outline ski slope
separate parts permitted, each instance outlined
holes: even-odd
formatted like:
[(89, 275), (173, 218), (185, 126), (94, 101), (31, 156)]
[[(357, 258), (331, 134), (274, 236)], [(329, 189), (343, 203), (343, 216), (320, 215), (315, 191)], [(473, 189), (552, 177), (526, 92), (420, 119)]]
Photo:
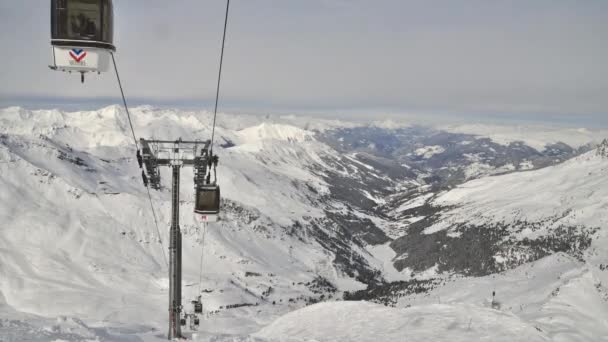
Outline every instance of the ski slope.
[(393, 308), (365, 302), (336, 302), (317, 304), (288, 314), (278, 319), (253, 336), (275, 341), (364, 341), (368, 342), (383, 341), (487, 341), (549, 341), (548, 337), (518, 317), (509, 313), (467, 304), (429, 304), (406, 308)]

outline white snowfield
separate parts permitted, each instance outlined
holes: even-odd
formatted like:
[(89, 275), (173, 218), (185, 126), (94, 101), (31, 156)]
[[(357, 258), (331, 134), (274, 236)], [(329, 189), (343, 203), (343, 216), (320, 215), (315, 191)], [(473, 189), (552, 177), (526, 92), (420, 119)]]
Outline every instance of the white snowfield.
[(393, 308), (366, 302), (336, 302), (316, 304), (285, 315), (252, 336), (275, 341), (356, 341), (367, 342), (390, 341), (416, 341), (459, 342), (480, 341), (507, 342), (520, 341), (533, 342), (550, 341), (549, 337), (515, 315), (510, 313), (468, 304), (429, 304), (406, 308)]
[[(442, 301), (471, 302), (487, 302), (489, 293), (496, 291), (502, 304), (502, 310), (508, 310), (530, 322), (546, 333), (555, 341), (608, 341), (608, 229), (608, 157), (599, 155), (593, 150), (556, 166), (530, 171), (487, 177), (467, 182), (439, 196), (433, 201), (433, 205), (455, 207), (442, 213), (437, 223), (427, 228), (424, 232), (430, 234), (444, 229), (450, 231), (461, 224), (492, 227), (494, 223), (535, 222), (545, 222), (534, 229), (524, 229), (516, 238), (532, 238), (550, 235), (561, 226), (574, 227), (595, 227), (599, 229), (594, 235), (590, 247), (585, 253), (582, 261), (560, 254), (544, 258), (534, 263), (526, 264), (500, 275), (456, 281), (429, 294)], [(404, 299), (401, 304), (424, 303), (428, 300)]]
[[(608, 158), (599, 156), (593, 150), (558, 165), (542, 169), (487, 177), (467, 182), (435, 199), (434, 204), (442, 206), (459, 206), (443, 215), (447, 218), (440, 223), (445, 227), (458, 222), (478, 223), (491, 222), (513, 222), (519, 220), (536, 221), (556, 217), (546, 224), (548, 229), (563, 224), (575, 225), (580, 224), (596, 227), (605, 226), (608, 222)], [(430, 227), (429, 232), (440, 228)]]
[[(135, 158), (135, 151), (124, 113), (115, 106), (92, 112), (30, 111), (19, 108), (10, 108), (0, 112), (0, 259), (0, 292), (6, 300), (5, 308), (47, 317), (74, 316), (100, 328), (106, 326), (146, 326), (132, 334), (157, 328), (156, 334), (164, 335), (167, 324), (167, 271), (150, 209)], [(193, 205), (191, 170), (183, 169), (181, 225), (184, 237), (184, 304), (188, 306), (198, 290), (201, 244), (205, 238), (203, 289), (209, 290), (204, 299), (206, 310), (210, 312), (227, 305), (244, 303), (261, 304), (267, 313), (260, 318), (250, 314), (239, 320), (239, 328), (230, 331), (251, 331), (280, 312), (290, 310), (287, 300), (309, 292), (305, 286), (291, 284), (308, 282), (320, 273), (327, 272), (334, 278), (342, 276), (320, 266), (332, 259), (318, 246), (288, 235), (279, 225), (291, 225), (294, 218), (317, 215), (319, 209), (311, 204), (304, 182), (321, 193), (326, 190), (323, 181), (309, 173), (303, 166), (318, 162), (326, 149), (314, 141), (306, 141), (311, 133), (290, 125), (286, 131), (281, 124), (259, 122), (248, 127), (239, 126), (249, 117), (233, 125), (229, 116), (219, 120), (218, 145), (230, 140), (236, 147), (221, 153), (219, 178), (224, 198), (236, 201), (248, 210), (242, 217), (227, 217), (220, 223), (210, 225), (206, 231), (194, 221), (191, 212)], [(132, 110), (137, 137), (178, 138), (210, 137), (211, 116), (205, 114), (153, 109), (143, 107)], [(162, 175), (166, 190), (152, 192), (165, 249), (168, 241), (170, 179), (166, 171)], [(259, 298), (270, 286), (285, 303), (279, 308), (274, 308), (269, 300)], [(245, 272), (253, 272), (261, 276), (245, 277)], [(219, 314), (225, 321), (235, 314)], [(0, 341), (5, 325), (3, 320), (0, 324)], [(347, 278), (343, 282), (362, 286)], [(306, 232), (297, 232), (299, 236), (306, 237)]]
[[(340, 302), (341, 292), (361, 289), (365, 286), (338, 271), (332, 262), (335, 256), (308, 238), (307, 231), (286, 232), (297, 219), (323, 215), (314, 198), (327, 192), (328, 184), (309, 168), (328, 169), (324, 160), (341, 157), (336, 151), (315, 139), (313, 130), (355, 126), (349, 123), (286, 117), (269, 119), (255, 116), (220, 115), (216, 144), (230, 146), (221, 150), (219, 176), (223, 197), (244, 209), (205, 229), (194, 221), (191, 212), (193, 201), (190, 169), (182, 169), (181, 226), (183, 233), (184, 306), (198, 294), (201, 247), (204, 243), (202, 289), (205, 314), (199, 331), (186, 333), (194, 340), (206, 341), (608, 341), (607, 272), (600, 272), (597, 265), (608, 264), (606, 229), (608, 162), (591, 154), (543, 170), (479, 179), (442, 195), (436, 203), (464, 205), (447, 213), (446, 220), (504, 221), (510, 217), (537, 218), (564, 213), (562, 221), (602, 227), (583, 262), (564, 255), (554, 255), (501, 274), (478, 278), (454, 279), (426, 294), (401, 297), (396, 309), (363, 302)], [(165, 341), (167, 332), (168, 280), (163, 254), (167, 248), (170, 199), (169, 173), (161, 174), (165, 190), (152, 193), (164, 247), (160, 245), (137, 164), (129, 126), (121, 109), (114, 106), (95, 111), (69, 112), (50, 110), (0, 109), (0, 341)], [(191, 139), (210, 136), (211, 115), (205, 113), (137, 107), (132, 110), (137, 137)], [(321, 275), (340, 289), (331, 302), (309, 306), (288, 300), (313, 294), (304, 284)], [(410, 277), (392, 268), (393, 251), (385, 244), (362, 251), (371, 264), (378, 265), (391, 281)], [(491, 292), (496, 290), (500, 308), (490, 308)], [(226, 310), (225, 306), (245, 303), (254, 305)], [(421, 202), (414, 200), (398, 210)], [(262, 296), (271, 287), (271, 296)]]

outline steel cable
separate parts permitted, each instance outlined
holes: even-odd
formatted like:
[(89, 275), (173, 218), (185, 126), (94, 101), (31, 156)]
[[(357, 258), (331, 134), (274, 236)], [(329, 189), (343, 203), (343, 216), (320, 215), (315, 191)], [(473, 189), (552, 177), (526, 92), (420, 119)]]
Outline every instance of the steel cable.
[(214, 114), (212, 130), (212, 134), (210, 146), (210, 151), (213, 152), (214, 135), (215, 131), (216, 123), (217, 112), (219, 97), (221, 79), (223, 60), (226, 35), (228, 19), (229, 9), (230, 0), (227, 0), (226, 7), (224, 26), (222, 40), (220, 58), (216, 91), (215, 103), (214, 110)]
[[(213, 157), (213, 147), (218, 105), (222, 71), (224, 51), (229, 11), (230, 0), (226, 0), (226, 6), (225, 17), (223, 31), (219, 65), (216, 91), (214, 111), (211, 140), (210, 145), (210, 152)], [(204, 222), (203, 231), (203, 235), (201, 245), (201, 257), (200, 261), (199, 284), (199, 295), (200, 295), (202, 283), (203, 264), (204, 256), (204, 250), (205, 238), (208, 228), (208, 224)]]
[[(137, 141), (132, 122), (130, 114), (124, 93), (115, 58), (113, 53), (111, 51), (111, 55), (119, 87), (121, 94), (124, 107), (126, 112), (134, 143), (139, 154), (139, 145)], [(156, 213), (151, 196), (151, 194), (148, 186), (146, 186), (147, 193), (154, 221), (160, 244), (161, 244), (163, 258), (167, 268), (169, 266), (168, 263), (167, 258), (165, 254), (165, 250), (157, 220)]]
[(205, 239), (208, 228), (208, 224), (204, 222), (203, 227), (203, 232), (201, 246), (200, 270), (199, 277), (199, 288), (198, 295), (200, 295), (202, 288), (201, 289), (202, 283), (203, 264), (204, 256), (204, 249)]

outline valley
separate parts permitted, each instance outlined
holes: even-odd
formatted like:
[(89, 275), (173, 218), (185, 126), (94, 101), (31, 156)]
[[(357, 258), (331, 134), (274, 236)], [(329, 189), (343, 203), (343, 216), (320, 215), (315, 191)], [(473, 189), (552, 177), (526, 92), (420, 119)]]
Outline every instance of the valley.
[[(181, 195), (184, 278), (183, 301), (186, 305), (201, 294), (205, 312), (199, 331), (189, 333), (194, 340), (274, 340), (291, 329), (294, 322), (349, 312), (375, 310), (389, 318), (401, 309), (406, 317), (429, 317), (413, 338), (423, 339), (441, 316), (455, 324), (437, 329), (457, 330), (464, 341), (474, 329), (491, 339), (501, 333), (482, 317), (495, 315), (524, 330), (530, 340), (571, 340), (594, 341), (607, 336), (608, 294), (607, 206), (608, 144), (591, 131), (576, 138), (561, 142), (554, 131), (544, 144), (477, 135), (465, 129), (398, 124), (362, 123), (301, 117), (221, 115), (216, 134), (220, 143), (218, 177), (222, 190), (222, 220), (206, 227), (193, 219), (194, 197), (189, 174), (183, 169)], [(0, 256), (0, 340), (20, 335), (32, 340), (166, 340), (168, 281), (166, 259), (170, 214), (170, 174), (161, 173), (161, 191), (152, 191), (161, 236), (156, 230), (124, 113), (117, 105), (94, 111), (29, 110), (16, 107), (0, 109)], [(210, 113), (141, 106), (133, 109), (135, 131), (140, 137), (193, 139), (210, 136)], [(304, 331), (291, 335), (302, 340), (317, 338)], [(370, 329), (388, 330), (379, 319)]]

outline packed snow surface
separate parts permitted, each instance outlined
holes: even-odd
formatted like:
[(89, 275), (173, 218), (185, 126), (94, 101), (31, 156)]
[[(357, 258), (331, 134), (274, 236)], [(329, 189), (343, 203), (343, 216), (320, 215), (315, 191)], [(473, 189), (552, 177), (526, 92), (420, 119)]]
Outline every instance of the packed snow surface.
[(357, 341), (365, 342), (392, 341), (437, 341), (454, 342), (485, 341), (501, 342), (524, 341), (530, 342), (549, 341), (548, 337), (529, 324), (512, 314), (469, 304), (432, 304), (406, 308), (393, 308), (366, 302), (336, 302), (316, 304), (290, 313), (278, 319), (253, 336), (271, 340), (284, 341)]

